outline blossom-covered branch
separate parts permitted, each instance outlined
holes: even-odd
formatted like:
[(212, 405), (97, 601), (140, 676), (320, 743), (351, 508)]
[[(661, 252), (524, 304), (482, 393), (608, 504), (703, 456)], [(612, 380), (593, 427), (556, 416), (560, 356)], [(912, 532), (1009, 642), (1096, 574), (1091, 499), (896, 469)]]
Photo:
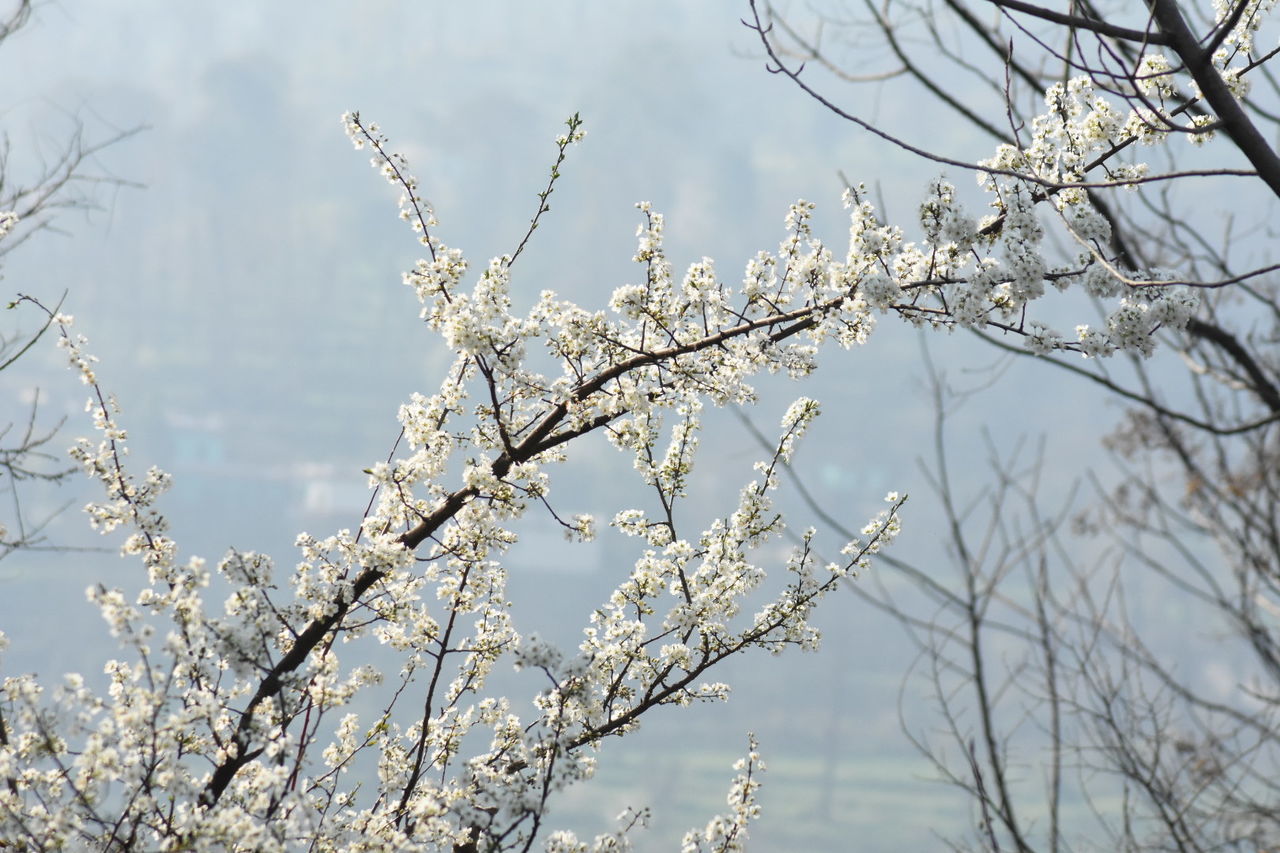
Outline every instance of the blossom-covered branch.
[[(1106, 111), (1084, 83), (1071, 82), (1051, 91), (1042, 147), (996, 154), (983, 181), (995, 213), (980, 221), (966, 213), (942, 179), (929, 186), (914, 241), (883, 221), (860, 189), (850, 189), (848, 248), (840, 256), (813, 233), (810, 202), (790, 206), (780, 247), (749, 259), (739, 284), (729, 284), (705, 257), (677, 277), (664, 251), (665, 218), (646, 203), (639, 204), (638, 282), (617, 287), (606, 307), (582, 307), (545, 290), (523, 315), (511, 304), (512, 266), (545, 213), (569, 147), (583, 139), (582, 121), (571, 118), (529, 228), (512, 253), (491, 259), (468, 288), (469, 265), (459, 249), (446, 245), (405, 158), (393, 153), (382, 132), (352, 112), (342, 118), (348, 133), (400, 195), (400, 209), (426, 253), (403, 278), (418, 300), (420, 317), (456, 356), (436, 392), (415, 394), (400, 408), (397, 450), (367, 471), (375, 496), (357, 529), (297, 538), (302, 560), (286, 576), (264, 555), (232, 550), (215, 568), (231, 592), (217, 608), (207, 600), (212, 574), (197, 556), (182, 560), (157, 504), (170, 479), (156, 469), (137, 479), (127, 467), (127, 434), (70, 317), (49, 311), (73, 366), (92, 390), (89, 408), (101, 438), (79, 444), (74, 456), (107, 492), (88, 512), (99, 530), (126, 529), (123, 551), (142, 557), (146, 581), (136, 597), (98, 585), (89, 594), (133, 659), (111, 662), (111, 691), (99, 698), (73, 677), (50, 705), (33, 676), (7, 679), (0, 733), (0, 818), (7, 833), (34, 847), (90, 844), (103, 847), (528, 850), (542, 838), (554, 849), (578, 849), (576, 839), (546, 826), (555, 793), (589, 776), (610, 738), (629, 734), (655, 708), (726, 699), (730, 686), (714, 679), (718, 664), (740, 654), (816, 648), (821, 638), (809, 615), (826, 594), (862, 569), (899, 531), (902, 498), (895, 494), (833, 563), (819, 560), (812, 528), (781, 561), (773, 547), (788, 525), (774, 507), (778, 476), (821, 406), (802, 397), (785, 412), (776, 441), (733, 503), (702, 529), (690, 531), (681, 507), (692, 479), (703, 407), (753, 404), (761, 374), (810, 375), (828, 341), (850, 350), (865, 342), (882, 314), (923, 326), (985, 328), (1020, 337), (1031, 350), (1150, 354), (1157, 330), (1184, 325), (1196, 303), (1191, 291), (1161, 285), (1118, 297), (1132, 280), (1163, 281), (1163, 272), (1124, 269), (1109, 250), (1105, 218), (1068, 185), (1110, 136), (1088, 131)], [(551, 473), (581, 439), (595, 432), (629, 457), (658, 509), (610, 508), (611, 524), (635, 540), (640, 554), (608, 600), (590, 615), (577, 650), (563, 650), (519, 630), (509, 608), (505, 559), (515, 521), (538, 507), (580, 540), (594, 536), (594, 517), (558, 515)], [(1070, 342), (1030, 316), (1048, 287), (1079, 287), (1116, 304), (1104, 330), (1083, 330)], [(753, 815), (758, 758), (754, 742), (733, 793), (734, 813), (685, 843), (736, 850)], [(532, 710), (489, 687), (490, 676), (503, 660), (540, 675)], [(1053, 266), (1041, 249), (1045, 203), (1081, 248), (1072, 264)], [(1059, 191), (1049, 195), (1001, 163), (1028, 156)], [(374, 647), (395, 652), (400, 670), (392, 675), (369, 664)], [(595, 840), (594, 850), (626, 843), (623, 829)]]

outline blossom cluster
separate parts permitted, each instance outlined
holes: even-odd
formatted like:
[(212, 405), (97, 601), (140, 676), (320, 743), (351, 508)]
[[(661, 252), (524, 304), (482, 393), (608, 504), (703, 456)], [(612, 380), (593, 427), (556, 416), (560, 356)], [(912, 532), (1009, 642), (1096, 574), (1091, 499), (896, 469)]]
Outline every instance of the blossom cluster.
[[(798, 398), (781, 418), (776, 441), (731, 504), (702, 529), (688, 530), (685, 511), (705, 407), (755, 403), (755, 382), (763, 373), (811, 374), (827, 342), (851, 350), (866, 341), (883, 314), (931, 327), (988, 329), (1019, 336), (1033, 352), (1151, 353), (1158, 330), (1183, 326), (1196, 308), (1195, 294), (1161, 270), (1125, 270), (1108, 247), (1109, 227), (1083, 187), (1091, 161), (1124, 134), (1141, 131), (1080, 79), (1051, 87), (1029, 146), (1000, 148), (981, 177), (993, 211), (981, 219), (966, 212), (949, 182), (935, 180), (919, 210), (919, 239), (883, 221), (860, 187), (848, 191), (848, 249), (840, 256), (812, 232), (813, 204), (792, 204), (778, 250), (757, 252), (734, 284), (706, 257), (677, 273), (665, 254), (665, 217), (646, 202), (638, 205), (637, 281), (615, 288), (606, 308), (582, 307), (545, 290), (525, 314), (515, 312), (510, 288), (523, 244), (484, 265), (469, 288), (466, 256), (437, 237), (437, 221), (404, 157), (390, 152), (383, 132), (351, 112), (342, 117), (348, 135), (400, 194), (399, 210), (427, 252), (404, 277), (424, 322), (456, 355), (436, 392), (413, 394), (397, 412), (403, 440), (398, 452), (366, 470), (374, 498), (359, 524), (326, 537), (298, 536), (299, 562), (286, 578), (266, 555), (232, 550), (210, 571), (200, 557), (181, 559), (158, 504), (171, 482), (159, 469), (136, 478), (126, 464), (128, 435), (70, 316), (50, 314), (70, 363), (93, 393), (88, 404), (99, 438), (78, 443), (72, 454), (106, 492), (87, 512), (97, 530), (124, 532), (122, 552), (140, 557), (146, 576), (137, 595), (97, 585), (88, 592), (130, 658), (108, 664), (109, 690), (97, 696), (75, 675), (51, 692), (32, 676), (9, 676), (0, 697), (0, 838), (37, 849), (80, 846), (281, 850), (308, 845), (323, 850), (545, 849), (563, 851), (626, 849), (643, 812), (624, 814), (619, 829), (587, 843), (548, 824), (554, 794), (591, 776), (608, 741), (634, 731), (652, 708), (725, 700), (731, 688), (715, 678), (717, 664), (739, 654), (816, 649), (821, 639), (809, 616), (828, 593), (861, 571), (900, 531), (900, 495), (831, 561), (821, 558), (817, 531), (804, 528), (787, 557), (778, 557), (787, 522), (775, 507), (780, 472), (822, 407)], [(515, 520), (542, 509), (575, 540), (595, 536), (595, 517), (557, 515), (552, 473), (580, 437), (603, 432), (654, 496), (651, 508), (620, 507), (604, 517), (637, 544), (638, 557), (607, 600), (589, 616), (578, 648), (566, 651), (519, 630), (508, 602), (505, 554), (515, 541)], [(739, 850), (757, 808), (759, 758), (754, 740), (730, 792), (730, 812), (683, 839), (686, 850)], [(1077, 286), (1111, 306), (1099, 328), (1081, 324), (1073, 340), (1028, 315), (1049, 289)], [(526, 703), (492, 690), (489, 678), (503, 662), (534, 674), (540, 685)], [(528, 233), (535, 230), (568, 148), (584, 138), (576, 115), (556, 142), (559, 153)], [(1044, 248), (1047, 227), (1061, 227), (1081, 250), (1068, 264), (1054, 265)], [(373, 669), (367, 648), (396, 654), (399, 671)], [(1160, 97), (1166, 66), (1149, 56), (1146, 83)], [(1141, 165), (1111, 167), (1116, 181), (1141, 179)], [(218, 607), (208, 600), (214, 586), (231, 590)]]

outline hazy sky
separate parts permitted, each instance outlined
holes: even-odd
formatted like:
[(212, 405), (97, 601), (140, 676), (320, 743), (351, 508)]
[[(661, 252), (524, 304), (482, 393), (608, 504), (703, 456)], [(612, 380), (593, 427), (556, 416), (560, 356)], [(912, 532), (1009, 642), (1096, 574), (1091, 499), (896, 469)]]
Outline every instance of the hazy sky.
[[(740, 2), (221, 3), (41, 3), (33, 23), (0, 49), (0, 117), (20, 168), (52, 153), (77, 125), (90, 141), (139, 125), (148, 128), (97, 157), (90, 171), (142, 185), (97, 191), (100, 208), (87, 218), (71, 214), (6, 261), (3, 288), (66, 302), (100, 358), (102, 382), (119, 397), (137, 465), (157, 464), (176, 475), (168, 510), (182, 548), (214, 559), (229, 547), (270, 551), (287, 570), (294, 535), (356, 525), (366, 497), (361, 469), (386, 454), (395, 435), (394, 408), (411, 390), (433, 391), (447, 354), (426, 337), (400, 275), (417, 257), (415, 240), (396, 218), (395, 195), (344, 137), (338, 118), (348, 108), (380, 123), (416, 171), (442, 222), (438, 233), (477, 264), (514, 247), (534, 209), (565, 117), (580, 111), (589, 135), (572, 157), (514, 284), (528, 295), (548, 287), (594, 307), (638, 273), (631, 262), (639, 199), (668, 214), (669, 254), (677, 267), (710, 255), (730, 281), (757, 250), (777, 247), (788, 203), (802, 197), (818, 202), (820, 233), (843, 252), (839, 170), (874, 187), (898, 219), (909, 221), (933, 168), (840, 123), (762, 65)], [(848, 594), (827, 602), (828, 646), (814, 658), (736, 666), (731, 674), (741, 691), (730, 705), (657, 720), (629, 748), (603, 754), (600, 794), (573, 793), (563, 814), (606, 821), (624, 804), (655, 806), (652, 849), (671, 849), (686, 824), (702, 823), (718, 805), (750, 728), (776, 772), (766, 777), (759, 849), (786, 849), (856, 831), (873, 850), (932, 843), (922, 811), (963, 819), (962, 801), (917, 777), (926, 771), (897, 735), (897, 685), (908, 655), (896, 630)], [(800, 468), (819, 497), (858, 527), (890, 488), (919, 493), (908, 508), (902, 554), (937, 560), (937, 517), (916, 460), (929, 452), (932, 423), (917, 337), (889, 322), (865, 350), (833, 356), (805, 389), (767, 382), (759, 419), (772, 424), (799, 392), (823, 399), (827, 412), (800, 454)], [(15, 639), (5, 667), (49, 673), (84, 667), (85, 644), (103, 634), (81, 592), (91, 580), (125, 584), (134, 567), (107, 553), (17, 556), (0, 565), (0, 626)], [(956, 416), (957, 459), (973, 473), (983, 470), (982, 424), (1001, 436), (1054, 428), (1051, 449), (1078, 470), (1108, 415), (1083, 405), (1083, 388), (1042, 382), (1018, 365), (1003, 378), (1001, 388)], [(527, 624), (580, 625), (627, 565), (608, 543), (548, 560), (546, 535), (530, 527), (527, 547), (512, 554), (513, 596)], [(21, 417), (33, 387), (41, 386), (49, 423), (67, 414), (61, 446), (85, 431), (82, 390), (51, 345), (0, 377), (0, 421)], [(755, 455), (751, 439), (727, 416), (714, 420), (704, 499), (733, 494)], [(618, 500), (598, 472), (629, 467), (593, 448), (592, 465), (563, 475), (564, 510), (612, 513)], [(980, 384), (996, 356), (957, 337), (934, 336), (933, 352), (960, 384)], [(914, 117), (919, 103), (877, 99), (871, 89), (847, 93), (862, 111), (942, 143), (946, 134)], [(73, 507), (52, 531), (60, 543), (98, 545)], [(77, 482), (53, 494), (32, 493), (33, 509), (90, 500), (89, 485)], [(3, 317), (6, 330), (35, 324), (29, 314)]]

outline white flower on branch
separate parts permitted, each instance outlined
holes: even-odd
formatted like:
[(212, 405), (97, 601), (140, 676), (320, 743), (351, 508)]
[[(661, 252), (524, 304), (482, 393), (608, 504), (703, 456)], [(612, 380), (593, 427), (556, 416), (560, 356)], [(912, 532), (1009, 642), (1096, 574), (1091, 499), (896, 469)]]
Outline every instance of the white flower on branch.
[[(637, 280), (614, 289), (606, 309), (576, 305), (544, 290), (528, 313), (517, 314), (509, 295), (523, 244), (486, 264), (468, 289), (468, 260), (437, 237), (437, 220), (407, 165), (376, 126), (344, 114), (345, 131), (399, 193), (398, 207), (426, 254), (405, 275), (424, 321), (456, 354), (437, 391), (413, 394), (399, 409), (402, 452), (365, 470), (376, 496), (359, 525), (324, 538), (298, 536), (300, 559), (285, 581), (267, 556), (232, 550), (215, 568), (229, 593), (219, 608), (207, 602), (212, 574), (200, 557), (181, 558), (158, 503), (171, 481), (156, 468), (138, 478), (127, 465), (128, 435), (70, 316), (49, 314), (72, 367), (92, 391), (88, 406), (99, 438), (78, 443), (72, 454), (106, 494), (87, 509), (94, 528), (124, 533), (122, 552), (140, 557), (147, 577), (136, 598), (100, 585), (88, 591), (129, 658), (110, 663), (107, 695), (97, 697), (75, 676), (48, 693), (30, 676), (5, 679), (0, 760), (0, 822), (17, 837), (66, 848), (122, 831), (145, 847), (283, 849), (305, 842), (323, 849), (521, 848), (541, 838), (550, 850), (626, 850), (629, 824), (588, 844), (545, 824), (555, 792), (590, 777), (609, 738), (628, 734), (656, 707), (727, 700), (731, 688), (714, 677), (717, 664), (735, 655), (819, 647), (812, 610), (900, 533), (900, 495), (830, 562), (819, 559), (815, 529), (805, 529), (784, 561), (775, 552), (787, 523), (774, 506), (779, 474), (821, 407), (801, 397), (784, 414), (776, 442), (729, 506), (699, 532), (687, 531), (681, 507), (691, 491), (704, 408), (755, 402), (754, 381), (765, 372), (802, 377), (817, 369), (825, 341), (856, 348), (875, 330), (878, 314), (933, 328), (972, 327), (1019, 337), (1032, 352), (1151, 353), (1158, 330), (1185, 325), (1197, 303), (1193, 292), (1142, 281), (1106, 254), (1109, 231), (1079, 183), (1090, 158), (1113, 145), (1125, 122), (1086, 80), (1051, 86), (1027, 147), (1002, 146), (980, 177), (994, 213), (978, 223), (943, 178), (931, 183), (919, 212), (919, 239), (883, 222), (862, 188), (849, 188), (847, 249), (840, 255), (813, 233), (813, 203), (792, 204), (778, 250), (754, 254), (736, 285), (722, 280), (716, 262), (703, 257), (677, 277), (665, 253), (663, 215), (641, 202), (636, 248)], [(594, 515), (556, 515), (553, 471), (582, 437), (598, 431), (628, 458), (657, 501), (652, 509), (610, 508), (605, 518), (642, 548), (623, 579), (593, 614), (572, 654), (520, 631), (510, 611), (505, 560), (519, 518), (543, 506), (573, 539), (595, 536)], [(730, 795), (730, 811), (683, 841), (688, 850), (739, 850), (757, 809), (759, 759), (753, 739)], [(1112, 307), (1103, 330), (1080, 326), (1070, 341), (1031, 315), (1048, 286), (1083, 289)], [(538, 681), (530, 703), (495, 694), (488, 681), (495, 667), (511, 662)], [(1082, 248), (1076, 266), (1053, 268), (1041, 250), (1049, 228), (1063, 228)], [(537, 227), (568, 147), (582, 139), (581, 120), (572, 117), (529, 231)], [(379, 644), (399, 654), (401, 672), (380, 672), (359, 661), (361, 649)], [(1162, 66), (1151, 57), (1143, 67), (1160, 94)], [(1133, 118), (1154, 144), (1169, 134)], [(1138, 178), (1141, 163), (1114, 172)], [(349, 784), (360, 767), (365, 788)]]

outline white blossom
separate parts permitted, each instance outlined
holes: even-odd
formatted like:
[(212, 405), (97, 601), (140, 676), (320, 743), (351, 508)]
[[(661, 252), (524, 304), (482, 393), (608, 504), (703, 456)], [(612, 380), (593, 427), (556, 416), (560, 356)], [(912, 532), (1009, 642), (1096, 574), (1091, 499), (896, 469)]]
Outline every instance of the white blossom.
[[(1170, 131), (1141, 106), (1126, 116), (1083, 77), (1053, 84), (1024, 144), (999, 147), (978, 178), (991, 208), (980, 221), (964, 210), (945, 178), (929, 183), (912, 232), (882, 221), (861, 186), (845, 193), (850, 225), (838, 251), (815, 234), (811, 201), (791, 204), (777, 250), (756, 252), (737, 281), (725, 281), (710, 257), (675, 272), (664, 247), (666, 220), (649, 202), (639, 203), (634, 280), (616, 286), (606, 306), (579, 306), (545, 289), (526, 312), (513, 304), (520, 248), (475, 267), (437, 236), (438, 222), (408, 168), (378, 127), (348, 112), (343, 128), (388, 182), (423, 254), (404, 275), (422, 320), (455, 354), (437, 389), (412, 394), (396, 413), (404, 436), (395, 454), (365, 469), (373, 494), (367, 514), (328, 536), (298, 535), (298, 557), (287, 570), (266, 555), (234, 549), (214, 563), (181, 553), (160, 507), (171, 478), (129, 466), (129, 434), (70, 315), (48, 313), (70, 366), (90, 391), (88, 407), (96, 437), (78, 441), (71, 454), (103, 492), (86, 510), (91, 524), (142, 566), (136, 579), (86, 591), (120, 646), (98, 694), (78, 675), (44, 682), (24, 674), (4, 678), (0, 802), (2, 835), (57, 849), (108, 845), (111, 832), (141, 849), (444, 849), (481, 840), (501, 850), (533, 844), (557, 793), (592, 776), (613, 737), (627, 735), (654, 708), (726, 700), (730, 692), (715, 666), (733, 655), (814, 650), (822, 639), (810, 616), (828, 593), (858, 574), (900, 533), (903, 496), (894, 493), (834, 562), (818, 557), (818, 531), (801, 528), (785, 558), (778, 553), (789, 523), (774, 505), (780, 474), (821, 407), (802, 396), (786, 410), (772, 445), (695, 531), (685, 521), (706, 407), (753, 404), (763, 373), (803, 377), (818, 369), (822, 345), (859, 346), (888, 318), (938, 329), (973, 328), (1016, 337), (1033, 353), (1151, 354), (1159, 331), (1184, 327), (1197, 308), (1196, 293), (1161, 271), (1126, 270), (1109, 252), (1110, 227), (1083, 187), (1089, 162), (1128, 135), (1156, 146)], [(636, 546), (635, 558), (587, 620), (578, 648), (565, 650), (517, 627), (508, 597), (506, 556), (526, 515), (543, 513), (572, 539), (591, 540), (600, 512)], [(648, 509), (611, 506), (562, 515), (554, 467), (594, 432), (603, 432), (652, 494)], [(684, 850), (742, 850), (762, 768), (754, 738), (731, 786), (728, 811), (683, 838)], [(1046, 287), (1082, 290), (1106, 307), (1102, 324), (1078, 323), (1069, 339), (1039, 318)], [(638, 811), (588, 843), (567, 829), (547, 828), (537, 839), (550, 851), (626, 850)], [(1168, 61), (1151, 52), (1140, 59), (1138, 86), (1153, 99), (1171, 96)], [(503, 696), (489, 681), (497, 666), (519, 667), (529, 695)], [(400, 672), (374, 670), (360, 654), (379, 645), (398, 654)], [(584, 138), (576, 115), (560, 135), (553, 184), (567, 147)], [(1111, 168), (1120, 182), (1142, 180), (1146, 165), (1130, 161)], [(1054, 258), (1050, 232), (1076, 256)], [(1246, 45), (1253, 32), (1242, 22), (1229, 38)], [(1242, 76), (1232, 67), (1223, 75), (1242, 97)], [(0, 237), (14, 225), (13, 214), (0, 213)], [(351, 783), (366, 768), (365, 788)]]

